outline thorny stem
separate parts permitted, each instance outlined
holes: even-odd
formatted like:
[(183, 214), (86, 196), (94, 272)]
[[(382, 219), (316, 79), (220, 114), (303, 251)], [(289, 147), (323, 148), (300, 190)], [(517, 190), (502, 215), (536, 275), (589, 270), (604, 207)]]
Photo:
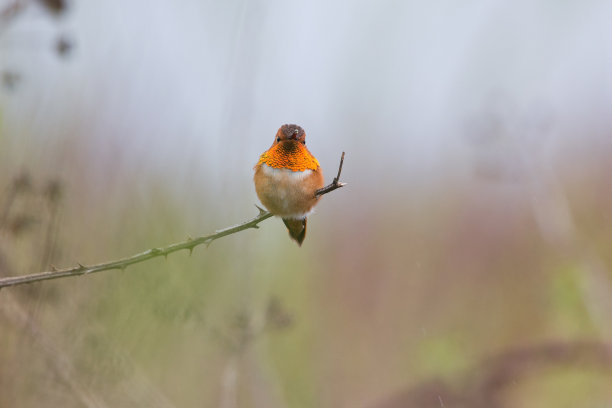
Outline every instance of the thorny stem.
[[(27, 275), (0, 278), (0, 288), (25, 284), (46, 280), (55, 279), (71, 276), (83, 275), (91, 273), (112, 270), (124, 270), (128, 266), (146, 261), (161, 256), (165, 257), (169, 254), (186, 249), (191, 253), (195, 247), (203, 244), (210, 245), (213, 241), (225, 236), (233, 234), (251, 228), (259, 228), (258, 224), (274, 215), (272, 214), (258, 207), (260, 213), (255, 217), (243, 223), (219, 230), (212, 234), (169, 245), (165, 247), (150, 249), (141, 253), (117, 260), (87, 266), (79, 263), (77, 266), (61, 269), (54, 268), (50, 271), (41, 272)], [(339, 183), (339, 179), (342, 167), (344, 152), (343, 152), (337, 177), (333, 181), (331, 184), (317, 191), (315, 196), (319, 197), (345, 185), (345, 183)]]

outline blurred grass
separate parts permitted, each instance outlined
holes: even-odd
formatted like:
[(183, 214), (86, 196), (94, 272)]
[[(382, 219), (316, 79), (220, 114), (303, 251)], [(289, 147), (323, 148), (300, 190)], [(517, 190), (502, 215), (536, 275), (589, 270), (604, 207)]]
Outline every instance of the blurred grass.
[[(309, 236), (303, 249), (292, 244), (278, 219), (267, 220), (259, 229), (224, 238), (210, 246), (133, 266), (127, 269), (3, 290), (0, 294), (0, 406), (84, 406), (75, 388), (111, 406), (217, 406), (231, 393), (241, 407), (378, 406), (400, 390), (424, 391), (431, 380), (439, 381), (452, 396), (472, 397), (490, 374), (485, 363), (487, 359), (514, 347), (559, 341), (608, 341), (609, 325), (593, 317), (593, 311), (605, 306), (587, 290), (590, 270), (583, 253), (599, 255), (609, 280), (611, 229), (606, 225), (612, 193), (601, 191), (597, 175), (612, 171), (607, 163), (591, 162), (583, 176), (559, 167), (577, 230), (571, 247), (559, 248), (544, 240), (534, 218), (528, 191), (523, 185), (494, 184), (458, 175), (443, 177), (416, 189), (402, 183), (382, 186), (375, 197), (353, 179), (348, 187), (326, 197), (309, 223)], [(185, 204), (185, 198), (155, 179), (140, 184), (138, 174), (121, 176), (121, 169), (108, 169), (108, 181), (97, 184), (99, 175), (78, 170), (61, 175), (64, 191), (60, 229), (53, 263), (59, 266), (108, 260), (226, 226), (228, 217), (223, 204), (214, 200)], [(610, 370), (576, 358), (559, 368), (552, 357), (495, 391), (500, 406), (596, 406), (610, 403)], [(47, 180), (42, 169), (30, 167), (33, 190), (22, 197), (13, 211), (35, 215), (38, 221), (18, 236), (3, 227), (0, 254), (12, 273), (32, 272), (38, 264), (46, 218), (40, 190)], [(2, 165), (0, 187), (8, 187), (17, 175), (10, 160)], [(268, 310), (273, 299), (284, 324), (274, 325)], [(236, 223), (254, 214), (250, 203), (239, 206), (247, 211)], [(236, 370), (236, 388), (227, 378)], [(207, 215), (193, 217), (195, 208)], [(435, 396), (430, 406), (440, 406)], [(423, 406), (405, 401), (403, 406)]]
[(612, 397), (612, 393), (610, 389), (610, 373), (603, 373), (587, 369), (573, 368), (571, 369), (554, 369), (526, 379), (512, 386), (502, 394), (501, 398), (505, 400), (507, 405), (517, 408), (539, 406), (552, 406), (561, 408), (582, 407), (598, 407), (607, 406)]

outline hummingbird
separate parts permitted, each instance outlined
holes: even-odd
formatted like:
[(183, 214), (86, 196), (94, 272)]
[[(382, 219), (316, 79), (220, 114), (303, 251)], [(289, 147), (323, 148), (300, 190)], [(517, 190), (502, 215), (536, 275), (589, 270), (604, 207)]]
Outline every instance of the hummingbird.
[(286, 124), (281, 126), (277, 132), (272, 146), (259, 157), (259, 161), (255, 166), (254, 182), (257, 196), (266, 209), (274, 215), (281, 217), (289, 232), (290, 237), (301, 246), (306, 234), (307, 216), (312, 212), (320, 197), (316, 197), (316, 191), (324, 186), (324, 177), (318, 161), (309, 151), (306, 147), (306, 134), (300, 126), (293, 124)]

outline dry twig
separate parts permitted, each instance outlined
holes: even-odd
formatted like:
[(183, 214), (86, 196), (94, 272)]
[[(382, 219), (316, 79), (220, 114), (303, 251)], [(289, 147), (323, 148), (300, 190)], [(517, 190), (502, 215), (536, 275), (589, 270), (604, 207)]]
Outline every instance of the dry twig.
[[(74, 276), (110, 270), (123, 270), (128, 266), (146, 261), (150, 259), (162, 256), (167, 257), (167, 255), (185, 249), (192, 252), (195, 247), (203, 244), (210, 245), (214, 240), (251, 228), (259, 228), (258, 224), (274, 215), (258, 207), (259, 211), (258, 215), (252, 219), (243, 223), (223, 229), (219, 230), (212, 234), (169, 245), (165, 247), (157, 248), (153, 248), (138, 254), (117, 260), (87, 266), (80, 263), (73, 267), (62, 269), (53, 269), (49, 271), (20, 276), (8, 277), (0, 279), (0, 288), (36, 282), (44, 280), (56, 279), (70, 276)], [(317, 191), (316, 196), (321, 196), (345, 185), (339, 182), (344, 156), (343, 151), (339, 168), (338, 174), (331, 184)]]
[(338, 188), (340, 188), (346, 185), (346, 183), (340, 183), (339, 180), (341, 174), (344, 158), (345, 152), (342, 152), (341, 158), (337, 175), (333, 180), (331, 184), (320, 189), (315, 192), (315, 197), (318, 197), (325, 194), (330, 192)]

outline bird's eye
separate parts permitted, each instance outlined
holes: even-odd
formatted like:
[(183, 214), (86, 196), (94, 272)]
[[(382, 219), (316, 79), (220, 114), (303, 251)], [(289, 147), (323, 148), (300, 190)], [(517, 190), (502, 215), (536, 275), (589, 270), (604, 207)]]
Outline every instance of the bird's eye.
[(277, 137), (276, 142), (280, 142), (281, 141), (280, 137)]
[(306, 142), (304, 139), (302, 142), (305, 146)]

